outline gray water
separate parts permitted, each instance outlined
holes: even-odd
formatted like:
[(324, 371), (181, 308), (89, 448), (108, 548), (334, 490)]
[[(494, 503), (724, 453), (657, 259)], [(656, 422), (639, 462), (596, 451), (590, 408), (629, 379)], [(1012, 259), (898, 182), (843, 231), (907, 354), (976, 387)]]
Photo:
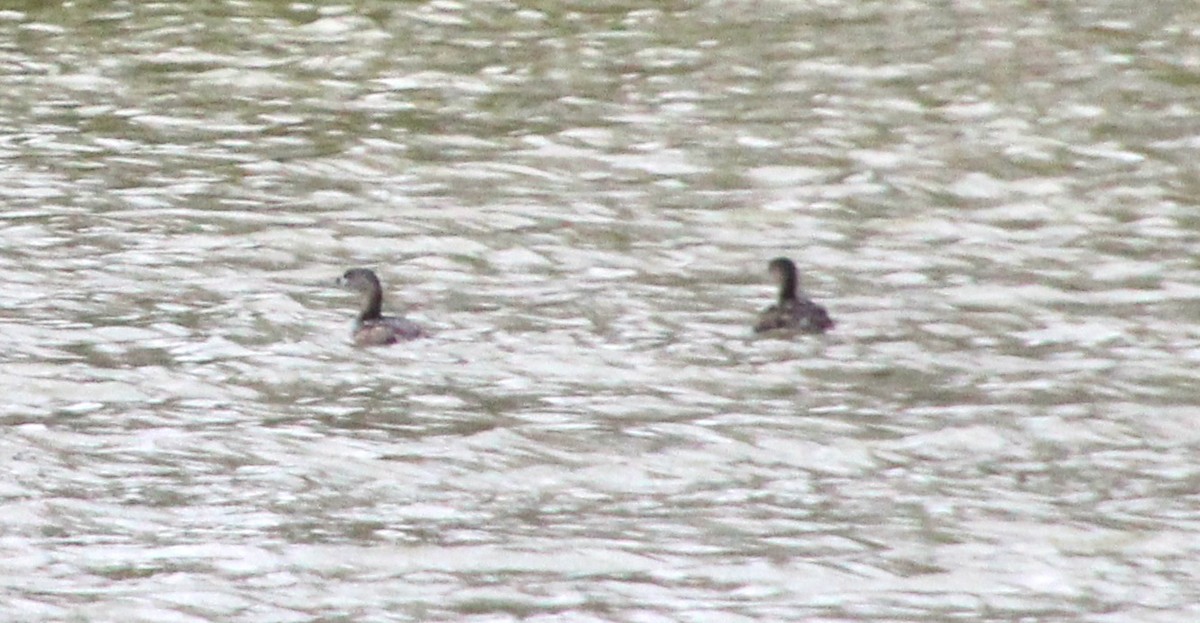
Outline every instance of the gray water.
[[(1200, 6), (1189, 0), (1154, 2), (776, 2), (360, 2), (332, 5), (251, 0), (240, 2), (17, 3), (0, 12), (0, 336), (4, 352), (0, 388), (0, 621), (444, 621), (1179, 622), (1200, 618), (1200, 201)], [(798, 261), (808, 290), (840, 324), (825, 337), (755, 338), (748, 327), (773, 295), (765, 263), (782, 254)], [(348, 334), (357, 302), (332, 280), (355, 265), (376, 268), (388, 288), (388, 306), (433, 329), (433, 338), (388, 348), (355, 349)]]

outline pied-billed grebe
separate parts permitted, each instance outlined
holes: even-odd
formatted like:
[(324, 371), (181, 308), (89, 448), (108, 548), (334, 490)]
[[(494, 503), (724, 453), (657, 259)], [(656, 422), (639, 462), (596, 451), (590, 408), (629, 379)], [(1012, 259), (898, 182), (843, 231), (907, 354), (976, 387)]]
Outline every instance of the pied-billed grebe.
[(769, 264), (769, 273), (780, 285), (778, 302), (761, 312), (754, 327), (755, 332), (759, 333), (779, 329), (784, 329), (808, 333), (823, 333), (835, 325), (825, 308), (810, 300), (799, 291), (799, 278), (795, 264), (789, 258), (782, 257), (772, 260)]
[(426, 334), (420, 326), (402, 317), (383, 316), (381, 312), (382, 306), (382, 287), (374, 272), (364, 268), (357, 268), (346, 271), (336, 282), (341, 286), (363, 295), (363, 307), (354, 324), (353, 333), (354, 343), (360, 346), (386, 345), (422, 337)]

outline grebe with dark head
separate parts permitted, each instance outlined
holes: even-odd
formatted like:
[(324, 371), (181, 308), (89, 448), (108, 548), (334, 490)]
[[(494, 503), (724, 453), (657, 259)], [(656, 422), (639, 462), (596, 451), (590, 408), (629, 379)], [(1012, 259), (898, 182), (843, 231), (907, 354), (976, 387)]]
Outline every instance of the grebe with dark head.
[(779, 295), (778, 302), (760, 313), (753, 330), (758, 333), (781, 329), (813, 334), (822, 333), (833, 327), (834, 323), (824, 307), (807, 298), (800, 289), (798, 272), (794, 263), (789, 258), (782, 257), (772, 260), (769, 264), (769, 273), (779, 284)]
[(347, 270), (342, 277), (337, 280), (338, 285), (361, 294), (363, 298), (363, 307), (356, 319), (352, 333), (355, 344), (361, 346), (386, 345), (422, 337), (427, 335), (420, 326), (402, 317), (388, 316), (382, 315), (382, 288), (378, 278), (373, 271), (363, 268)]

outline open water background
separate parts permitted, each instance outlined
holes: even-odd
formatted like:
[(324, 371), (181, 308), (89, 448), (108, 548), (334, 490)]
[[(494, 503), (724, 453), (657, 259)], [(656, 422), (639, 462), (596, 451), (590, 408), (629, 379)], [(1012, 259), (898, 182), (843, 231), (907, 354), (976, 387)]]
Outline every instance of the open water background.
[[(473, 1), (309, 3), (252, 0), (200, 2), (13, 2), (0, 9), (0, 534), (0, 621), (31, 621), (893, 622), (1176, 622), (1200, 619), (1200, 182), (1200, 4), (1190, 1)], [(347, 335), (356, 302), (331, 281), (351, 266), (375, 267), (388, 287), (389, 305), (436, 330), (434, 338), (386, 349), (354, 349)], [(773, 295), (765, 263), (779, 254), (796, 259), (811, 293), (840, 323), (827, 337), (753, 338), (749, 323)]]

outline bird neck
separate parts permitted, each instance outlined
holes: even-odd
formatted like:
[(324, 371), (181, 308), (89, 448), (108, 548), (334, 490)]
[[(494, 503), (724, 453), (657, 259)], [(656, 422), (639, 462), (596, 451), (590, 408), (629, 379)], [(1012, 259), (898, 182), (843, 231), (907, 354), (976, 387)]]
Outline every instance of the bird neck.
[(359, 322), (381, 319), (382, 301), (382, 293), (380, 289), (376, 288), (369, 293), (366, 298), (366, 304), (359, 316)]
[(798, 279), (796, 274), (792, 272), (785, 272), (781, 280), (779, 295), (779, 301), (782, 303), (797, 299)]

